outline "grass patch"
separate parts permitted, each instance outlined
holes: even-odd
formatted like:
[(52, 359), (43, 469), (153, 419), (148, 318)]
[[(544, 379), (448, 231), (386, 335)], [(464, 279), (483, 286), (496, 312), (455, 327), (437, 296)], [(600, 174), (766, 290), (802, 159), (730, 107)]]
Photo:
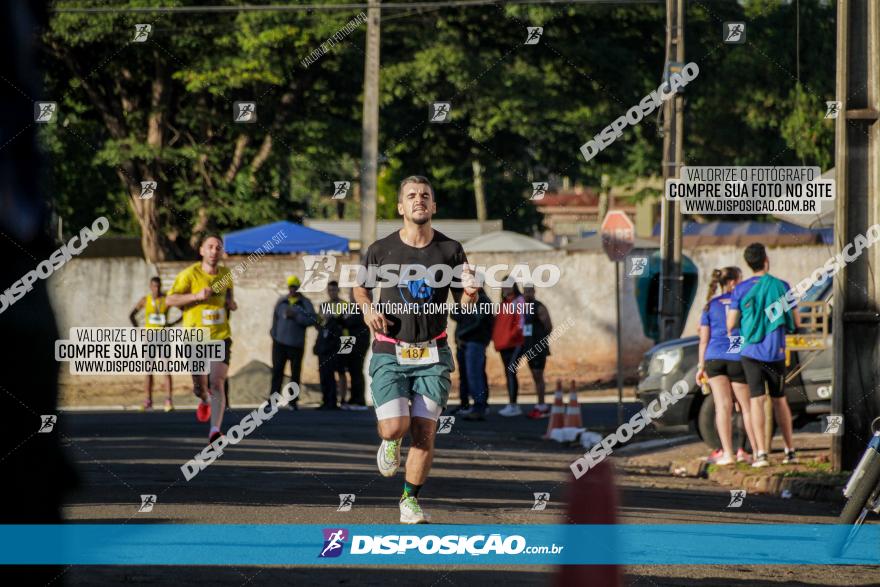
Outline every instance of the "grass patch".
[[(830, 462), (802, 461), (797, 464), (785, 466), (785, 470), (780, 470), (781, 465), (772, 465), (767, 472), (770, 475), (780, 475), (787, 478), (806, 478), (831, 482), (844, 482), (850, 477), (850, 472), (833, 472)], [(760, 469), (755, 469), (748, 463), (738, 463), (733, 466), (721, 467), (715, 464), (708, 465), (707, 470), (710, 474), (725, 470), (732, 470), (759, 474)]]
[(832, 482), (845, 482), (849, 477), (849, 473), (845, 472), (838, 472), (836, 473), (829, 470), (801, 470), (799, 471), (786, 471), (782, 476), (786, 478), (807, 478), (816, 480), (820, 480)]

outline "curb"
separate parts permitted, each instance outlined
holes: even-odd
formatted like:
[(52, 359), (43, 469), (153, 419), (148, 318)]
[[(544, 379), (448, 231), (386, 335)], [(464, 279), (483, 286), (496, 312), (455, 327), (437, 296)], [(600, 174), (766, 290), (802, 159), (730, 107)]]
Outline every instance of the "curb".
[(663, 438), (644, 441), (625, 446), (614, 451), (616, 456), (633, 456), (651, 451), (657, 449), (663, 449), (689, 443), (698, 440), (697, 435), (687, 435), (670, 438)]
[(694, 459), (684, 461), (674, 461), (669, 468), (670, 473), (676, 476), (706, 478), (723, 486), (748, 490), (749, 493), (771, 495), (783, 498), (791, 498), (838, 503), (844, 503), (843, 488), (846, 483), (845, 479), (825, 478), (813, 478), (788, 475), (789, 471), (781, 472), (777, 470), (760, 473), (756, 471), (744, 471), (733, 468), (709, 470), (709, 464), (703, 459)]

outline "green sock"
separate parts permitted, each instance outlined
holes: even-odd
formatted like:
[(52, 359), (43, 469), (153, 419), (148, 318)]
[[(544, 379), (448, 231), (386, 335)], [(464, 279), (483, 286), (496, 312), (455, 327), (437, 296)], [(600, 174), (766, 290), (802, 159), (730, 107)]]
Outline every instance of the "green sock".
[(404, 499), (408, 497), (413, 497), (417, 498), (422, 485), (416, 485), (405, 481), (404, 484), (403, 493), (401, 499)]

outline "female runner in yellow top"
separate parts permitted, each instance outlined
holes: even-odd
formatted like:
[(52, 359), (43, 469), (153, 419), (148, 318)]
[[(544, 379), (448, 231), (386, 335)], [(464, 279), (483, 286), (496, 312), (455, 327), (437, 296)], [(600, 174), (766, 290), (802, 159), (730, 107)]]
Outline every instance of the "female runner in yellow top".
[[(141, 309), (145, 311), (145, 328), (162, 328), (178, 323), (180, 318), (174, 322), (168, 322), (169, 307), (161, 290), (161, 281), (159, 277), (153, 277), (150, 281), (150, 293), (139, 300), (130, 314), (130, 321), (133, 326), (138, 327), (136, 316)], [(166, 413), (174, 410), (172, 379), (171, 374), (165, 373), (166, 400), (164, 409)], [(145, 400), (141, 410), (152, 409), (153, 374), (151, 373), (146, 375), (145, 386)]]

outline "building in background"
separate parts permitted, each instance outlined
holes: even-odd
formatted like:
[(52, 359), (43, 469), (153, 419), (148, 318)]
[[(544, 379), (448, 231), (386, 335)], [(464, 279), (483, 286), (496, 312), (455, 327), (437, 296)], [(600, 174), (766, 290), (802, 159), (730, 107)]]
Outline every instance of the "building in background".
[(516, 252), (553, 251), (553, 247), (538, 240), (522, 234), (509, 231), (493, 231), (466, 241), (462, 243), (465, 252)]
[(549, 192), (534, 203), (543, 216), (543, 223), (546, 228), (541, 237), (542, 241), (557, 247), (564, 246), (572, 241), (597, 233), (601, 224), (600, 209), (603, 213), (609, 209), (620, 209), (633, 217), (636, 211), (636, 206), (628, 201), (615, 200), (614, 194), (610, 192), (605, 205), (599, 189), (586, 187), (575, 187), (572, 191)]

